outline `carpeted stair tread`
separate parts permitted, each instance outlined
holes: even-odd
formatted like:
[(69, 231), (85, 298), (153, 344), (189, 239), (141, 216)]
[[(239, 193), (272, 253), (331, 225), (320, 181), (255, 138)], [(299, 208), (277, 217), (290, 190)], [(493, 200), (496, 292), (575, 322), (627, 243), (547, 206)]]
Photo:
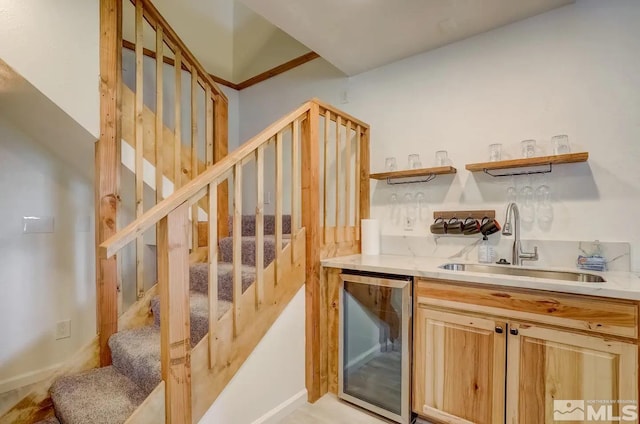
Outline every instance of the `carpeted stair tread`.
[[(228, 262), (218, 262), (218, 296), (219, 300), (232, 302), (233, 276), (233, 264)], [(190, 287), (192, 291), (196, 291), (204, 294), (208, 293), (208, 264), (204, 263), (190, 265)], [(255, 267), (246, 265), (242, 265), (242, 279), (243, 293), (255, 280)]]
[[(255, 266), (256, 262), (256, 236), (243, 236), (241, 240), (242, 262), (243, 265)], [(263, 250), (264, 254), (264, 258), (263, 262), (265, 268), (275, 259), (276, 253), (275, 235), (264, 235), (264, 246)], [(233, 237), (227, 237), (219, 240), (219, 251), (220, 259), (224, 262), (232, 262), (233, 258)], [(290, 241), (290, 234), (283, 234), (282, 247), (285, 247)]]
[[(155, 297), (152, 301), (156, 325), (121, 331), (111, 336), (109, 343), (112, 352), (113, 366), (121, 373), (127, 376), (141, 387), (147, 395), (159, 384), (161, 379), (160, 356), (159, 298)], [(194, 347), (208, 332), (208, 296), (193, 291), (190, 296), (191, 308), (191, 343)], [(218, 316), (220, 317), (231, 308), (231, 302), (218, 301)]]
[(55, 407), (56, 415), (62, 424), (114, 424), (123, 423), (143, 401), (146, 396), (143, 390), (131, 380), (119, 372), (112, 366), (87, 371), (86, 373), (59, 378), (51, 388), (51, 397)]
[[(243, 215), (241, 227), (242, 229), (242, 236), (255, 236), (255, 215)], [(271, 235), (275, 234), (275, 215), (265, 215), (263, 223), (264, 235)], [(282, 215), (282, 221), (283, 233), (291, 233), (291, 215)], [(233, 229), (233, 216), (229, 216), (228, 222), (229, 234), (232, 235)]]
[(121, 373), (125, 375), (138, 384), (147, 396), (160, 383), (161, 379), (160, 354), (160, 328), (154, 325), (135, 329), (121, 331), (112, 335), (109, 340), (109, 344), (112, 354), (113, 366)]
[(43, 420), (37, 422), (34, 424), (60, 424), (60, 422), (54, 415)]
[[(194, 346), (208, 333), (209, 305), (208, 295), (197, 291), (190, 291), (190, 309), (191, 307), (190, 322), (191, 332), (190, 336), (192, 346)], [(160, 300), (159, 296), (155, 296), (151, 301), (151, 308), (154, 315), (154, 322), (156, 326), (160, 326)], [(222, 316), (225, 312), (229, 310), (231, 306), (230, 302), (218, 299), (218, 317)]]

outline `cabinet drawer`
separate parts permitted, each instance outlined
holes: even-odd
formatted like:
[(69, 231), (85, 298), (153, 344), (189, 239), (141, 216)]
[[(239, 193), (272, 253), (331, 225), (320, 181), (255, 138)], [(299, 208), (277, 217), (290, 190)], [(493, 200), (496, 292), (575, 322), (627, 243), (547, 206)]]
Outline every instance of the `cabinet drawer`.
[(543, 291), (528, 290), (445, 281), (431, 280), (416, 278), (415, 295), (417, 304), (461, 309), (466, 311), (531, 321), (575, 329), (593, 333), (604, 334), (636, 339), (638, 335), (638, 305), (633, 301), (615, 300)]

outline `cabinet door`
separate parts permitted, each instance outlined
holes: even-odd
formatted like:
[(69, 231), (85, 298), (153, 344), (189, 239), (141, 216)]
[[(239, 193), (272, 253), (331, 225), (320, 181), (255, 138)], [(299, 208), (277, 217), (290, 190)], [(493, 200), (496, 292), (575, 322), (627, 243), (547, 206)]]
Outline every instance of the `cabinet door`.
[[(508, 341), (507, 384), (507, 424), (550, 424), (559, 421), (588, 422), (580, 417), (589, 413), (588, 409), (599, 411), (603, 403), (589, 401), (637, 401), (638, 370), (637, 347), (633, 344), (526, 324), (510, 323)], [(614, 416), (620, 416), (622, 404), (608, 403)], [(609, 423), (601, 414), (596, 421)], [(578, 414), (569, 418), (570, 413)]]
[(449, 423), (464, 423), (493, 424), (504, 423), (506, 324), (492, 319), (480, 318), (418, 306), (416, 310), (414, 338), (414, 411), (423, 417)]

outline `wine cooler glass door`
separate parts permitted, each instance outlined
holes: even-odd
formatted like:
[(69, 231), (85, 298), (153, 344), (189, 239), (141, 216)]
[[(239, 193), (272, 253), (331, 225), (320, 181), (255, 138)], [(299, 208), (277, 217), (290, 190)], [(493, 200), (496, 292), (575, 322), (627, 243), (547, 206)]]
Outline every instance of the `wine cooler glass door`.
[(383, 277), (343, 274), (340, 293), (339, 396), (346, 400), (400, 423), (408, 423), (410, 418), (410, 345), (411, 283), (406, 279), (394, 279)]

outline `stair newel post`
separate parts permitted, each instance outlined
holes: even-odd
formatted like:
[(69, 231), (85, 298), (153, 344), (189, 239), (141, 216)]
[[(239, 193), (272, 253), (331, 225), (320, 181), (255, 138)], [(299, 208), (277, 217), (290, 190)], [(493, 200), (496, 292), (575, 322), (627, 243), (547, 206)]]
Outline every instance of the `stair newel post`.
[(302, 123), (302, 163), (301, 170), (302, 182), (301, 186), (302, 194), (302, 221), (305, 228), (306, 239), (305, 248), (306, 252), (305, 259), (306, 263), (305, 270), (306, 286), (305, 290), (306, 312), (306, 384), (309, 402), (315, 402), (321, 395), (321, 361), (319, 353), (321, 340), (320, 333), (321, 298), (320, 275), (320, 250), (321, 246), (320, 233), (320, 211), (319, 204), (320, 200), (319, 171), (319, 105), (315, 102), (311, 102), (306, 118)]
[[(121, 68), (122, 24), (122, 0), (100, 0), (100, 137), (96, 144), (95, 153), (95, 179), (96, 247), (116, 233), (119, 196), (120, 143), (122, 138), (121, 121)], [(116, 257), (101, 259), (96, 248), (96, 267), (97, 327), (100, 351), (100, 366), (111, 365), (111, 354), (108, 344), (109, 337), (117, 331), (118, 310), (118, 271)]]
[(162, 376), (166, 386), (165, 399), (167, 423), (191, 423), (192, 406), (191, 399), (191, 354), (190, 331), (189, 274), (189, 207), (187, 201), (175, 209), (159, 222), (158, 239), (158, 288), (160, 296), (161, 320), (161, 364)]

